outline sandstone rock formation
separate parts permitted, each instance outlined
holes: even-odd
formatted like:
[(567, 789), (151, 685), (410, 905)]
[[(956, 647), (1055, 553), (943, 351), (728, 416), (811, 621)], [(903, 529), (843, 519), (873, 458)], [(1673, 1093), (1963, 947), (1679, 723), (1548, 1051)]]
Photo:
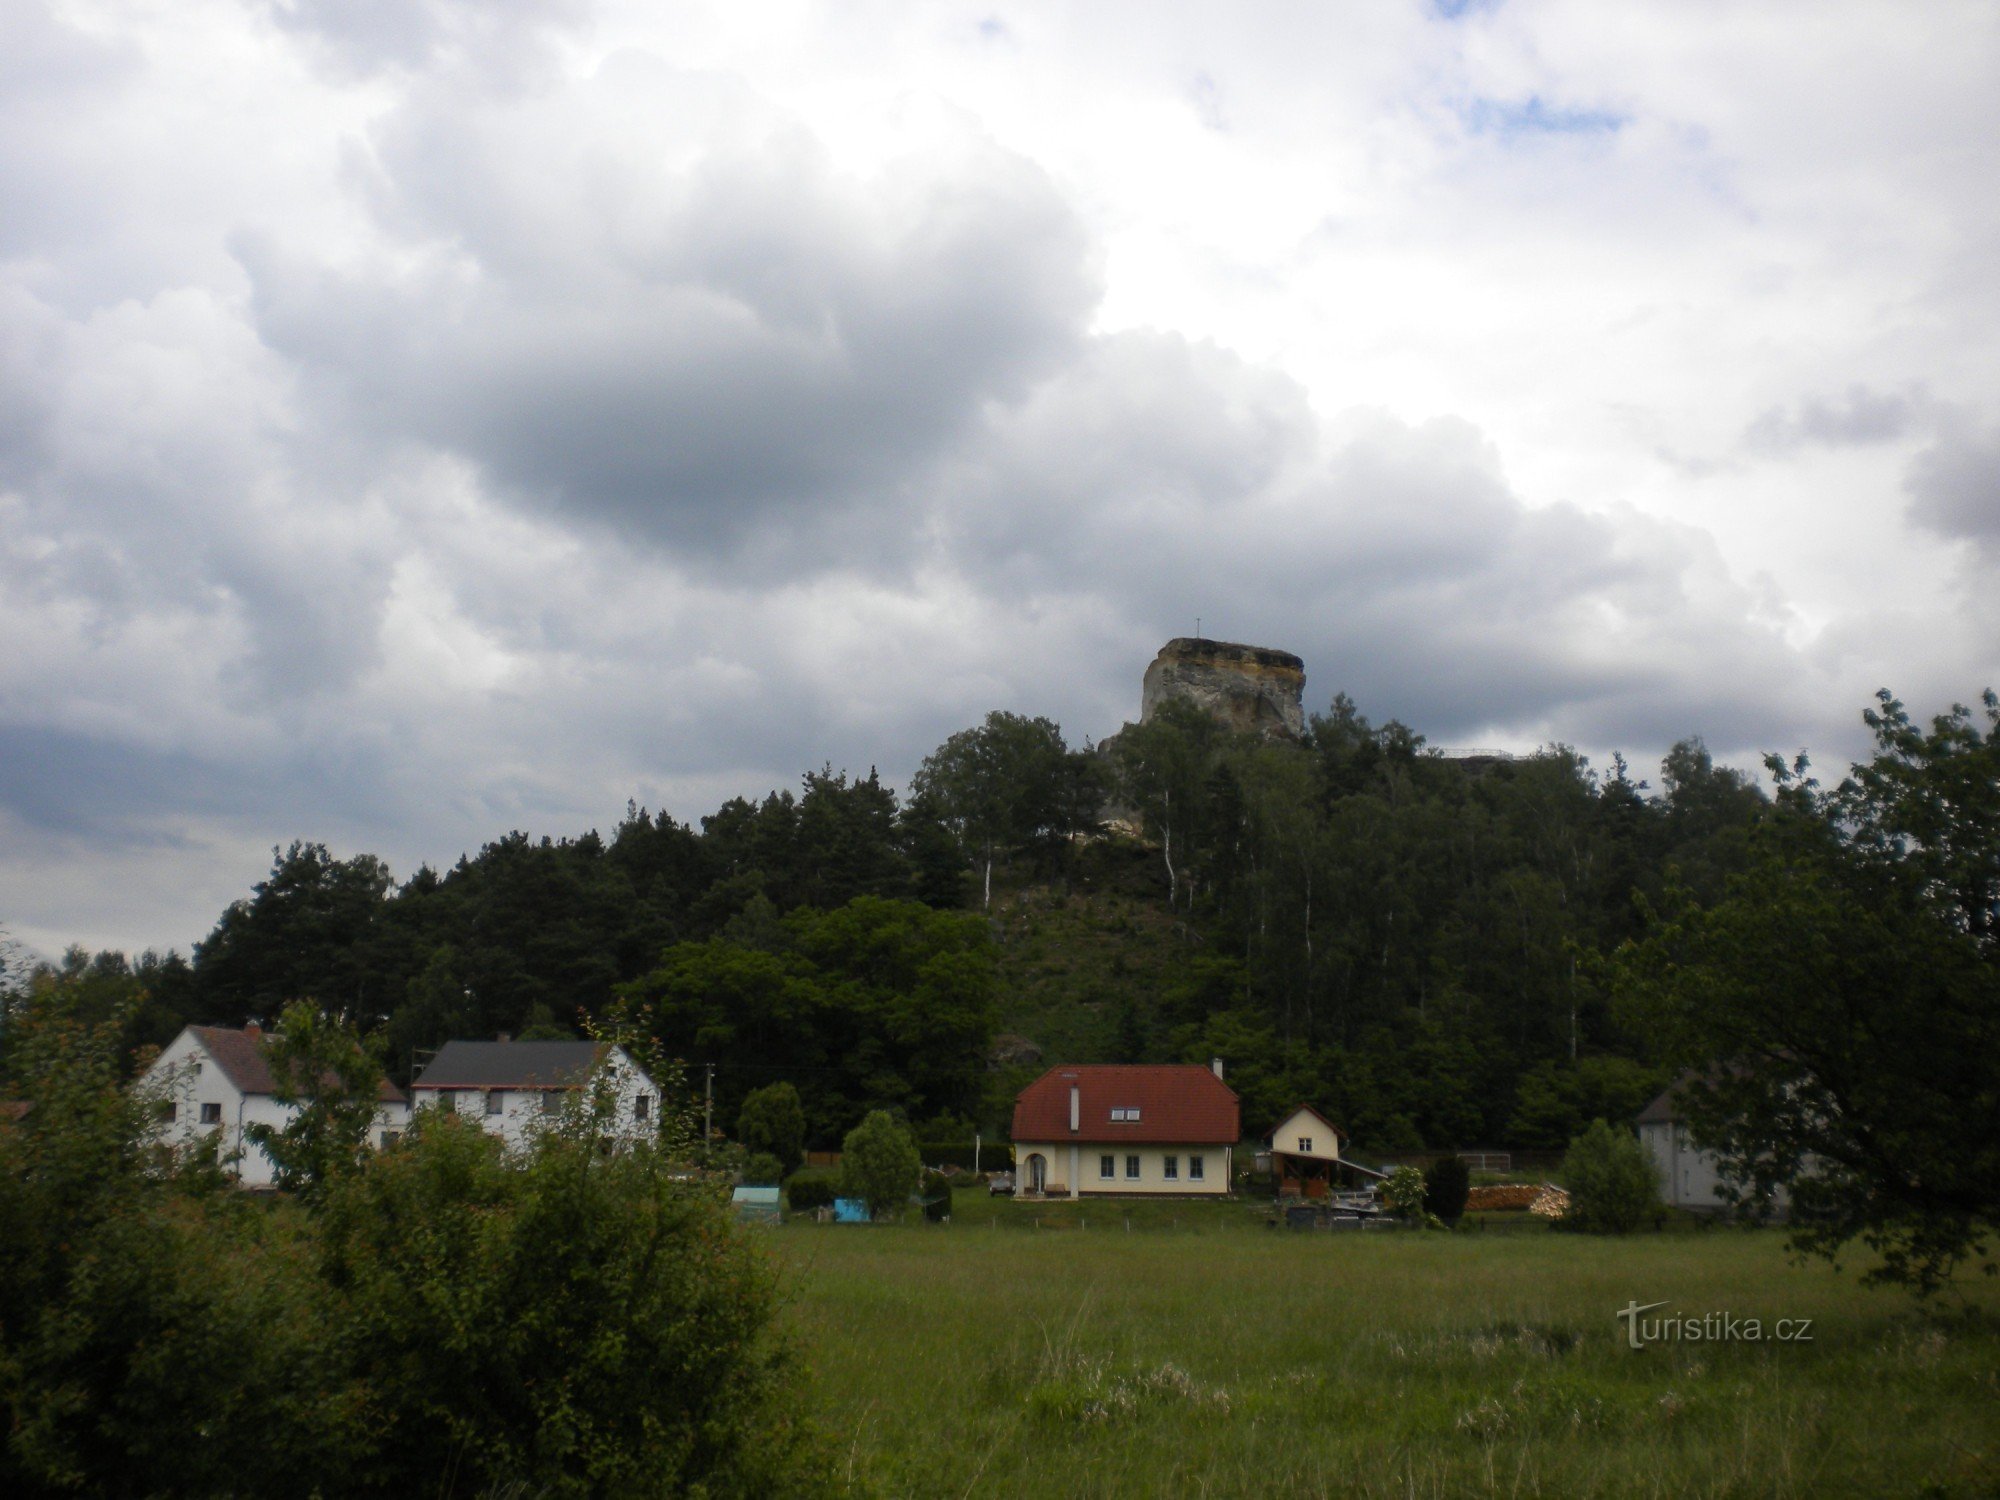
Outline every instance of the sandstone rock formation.
[(1288, 652), (1243, 644), (1184, 637), (1168, 641), (1148, 668), (1143, 679), (1141, 723), (1151, 719), (1163, 702), (1176, 699), (1190, 702), (1232, 729), (1283, 739), (1301, 738), (1305, 729), (1302, 701), (1305, 675), (1302, 658)]

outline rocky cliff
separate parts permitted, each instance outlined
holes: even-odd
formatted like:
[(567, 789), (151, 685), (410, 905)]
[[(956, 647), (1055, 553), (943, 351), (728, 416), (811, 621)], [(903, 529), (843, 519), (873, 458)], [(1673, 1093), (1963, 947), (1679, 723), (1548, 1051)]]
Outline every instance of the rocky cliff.
[(1288, 652), (1242, 644), (1193, 638), (1174, 638), (1164, 646), (1145, 672), (1142, 691), (1141, 723), (1152, 718), (1163, 702), (1176, 699), (1190, 702), (1233, 729), (1283, 739), (1296, 739), (1305, 733), (1302, 702), (1305, 673), (1301, 658)]

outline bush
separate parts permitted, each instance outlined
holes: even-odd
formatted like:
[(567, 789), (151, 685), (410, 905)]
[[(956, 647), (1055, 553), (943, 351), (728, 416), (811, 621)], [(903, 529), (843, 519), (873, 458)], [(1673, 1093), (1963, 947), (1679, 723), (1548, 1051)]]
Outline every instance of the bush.
[(942, 1222), (949, 1217), (951, 1208), (952, 1182), (944, 1174), (933, 1171), (925, 1171), (920, 1191), (924, 1202), (924, 1214), (927, 1221)]
[[(511, 1157), (493, 1136), (451, 1111), (424, 1111), (397, 1150), (370, 1154), (319, 1181), (318, 1195), (270, 1212), (227, 1190), (213, 1164), (143, 1144), (152, 1100), (118, 1086), (118, 1021), (93, 1027), (38, 1001), (9, 1015), (12, 1090), (33, 1105), (24, 1119), (0, 1125), (0, 1486), (2, 1494), (241, 1495), (324, 1500), (383, 1494), (813, 1494), (840, 1487), (794, 1389), (788, 1351), (775, 1335), (775, 1273), (731, 1221), (725, 1195), (711, 1179), (686, 1177), (683, 1155), (652, 1142), (606, 1154), (596, 1118), (580, 1112)], [(666, 1113), (680, 1151), (693, 1139)]]
[(1565, 1226), (1592, 1233), (1625, 1233), (1637, 1228), (1658, 1209), (1657, 1187), (1651, 1162), (1633, 1132), (1615, 1129), (1599, 1118), (1571, 1143), (1563, 1165), (1563, 1179), (1568, 1189), (1569, 1207), (1562, 1220)]
[(783, 1164), (776, 1155), (764, 1152), (751, 1155), (743, 1170), (742, 1181), (748, 1185), (777, 1185), (785, 1177)]
[(1423, 1175), (1415, 1168), (1407, 1165), (1395, 1167), (1380, 1189), (1381, 1198), (1392, 1213), (1403, 1218), (1419, 1218), (1423, 1212), (1425, 1195)]
[(752, 1153), (768, 1153), (781, 1161), (780, 1175), (768, 1180), (776, 1183), (786, 1172), (795, 1171), (804, 1159), (805, 1119), (801, 1099), (794, 1084), (782, 1081), (751, 1092), (745, 1099), (738, 1116), (738, 1137)]
[(1457, 1156), (1449, 1156), (1434, 1162), (1424, 1174), (1424, 1203), (1427, 1210), (1448, 1225), (1456, 1223), (1464, 1214), (1470, 1189), (1470, 1172), (1465, 1162)]
[(785, 1184), (784, 1192), (787, 1203), (793, 1212), (804, 1213), (832, 1205), (839, 1193), (839, 1178), (837, 1173), (827, 1169), (805, 1169), (793, 1175)]
[(920, 1184), (922, 1169), (917, 1147), (909, 1132), (885, 1110), (869, 1112), (863, 1122), (847, 1135), (843, 1144), (842, 1177), (844, 1191), (865, 1200), (871, 1217), (905, 1204)]

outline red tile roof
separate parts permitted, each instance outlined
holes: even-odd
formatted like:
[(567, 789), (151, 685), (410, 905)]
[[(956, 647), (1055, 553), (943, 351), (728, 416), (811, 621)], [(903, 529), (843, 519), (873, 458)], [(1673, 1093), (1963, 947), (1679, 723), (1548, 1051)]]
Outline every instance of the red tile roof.
[[(234, 1087), (242, 1094), (273, 1094), (275, 1087), (264, 1049), (264, 1036), (260, 1030), (194, 1026), (189, 1028)], [(405, 1102), (404, 1093), (385, 1078), (378, 1088), (378, 1101), (386, 1103)]]
[[(1174, 1144), (1235, 1144), (1240, 1138), (1239, 1098), (1210, 1069), (1196, 1065), (1075, 1065), (1053, 1067), (1018, 1095), (1011, 1135), (1016, 1142), (1059, 1142)], [(1070, 1131), (1070, 1090), (1079, 1089), (1079, 1130)], [(1112, 1110), (1138, 1110), (1138, 1120), (1112, 1119)]]

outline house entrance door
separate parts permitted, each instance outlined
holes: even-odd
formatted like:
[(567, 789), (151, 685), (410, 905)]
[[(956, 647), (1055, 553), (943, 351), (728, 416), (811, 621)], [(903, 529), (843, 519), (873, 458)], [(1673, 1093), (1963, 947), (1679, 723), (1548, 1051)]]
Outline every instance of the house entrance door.
[(1034, 1153), (1029, 1158), (1029, 1190), (1035, 1194), (1041, 1194), (1045, 1191), (1046, 1171), (1046, 1160), (1040, 1153)]

